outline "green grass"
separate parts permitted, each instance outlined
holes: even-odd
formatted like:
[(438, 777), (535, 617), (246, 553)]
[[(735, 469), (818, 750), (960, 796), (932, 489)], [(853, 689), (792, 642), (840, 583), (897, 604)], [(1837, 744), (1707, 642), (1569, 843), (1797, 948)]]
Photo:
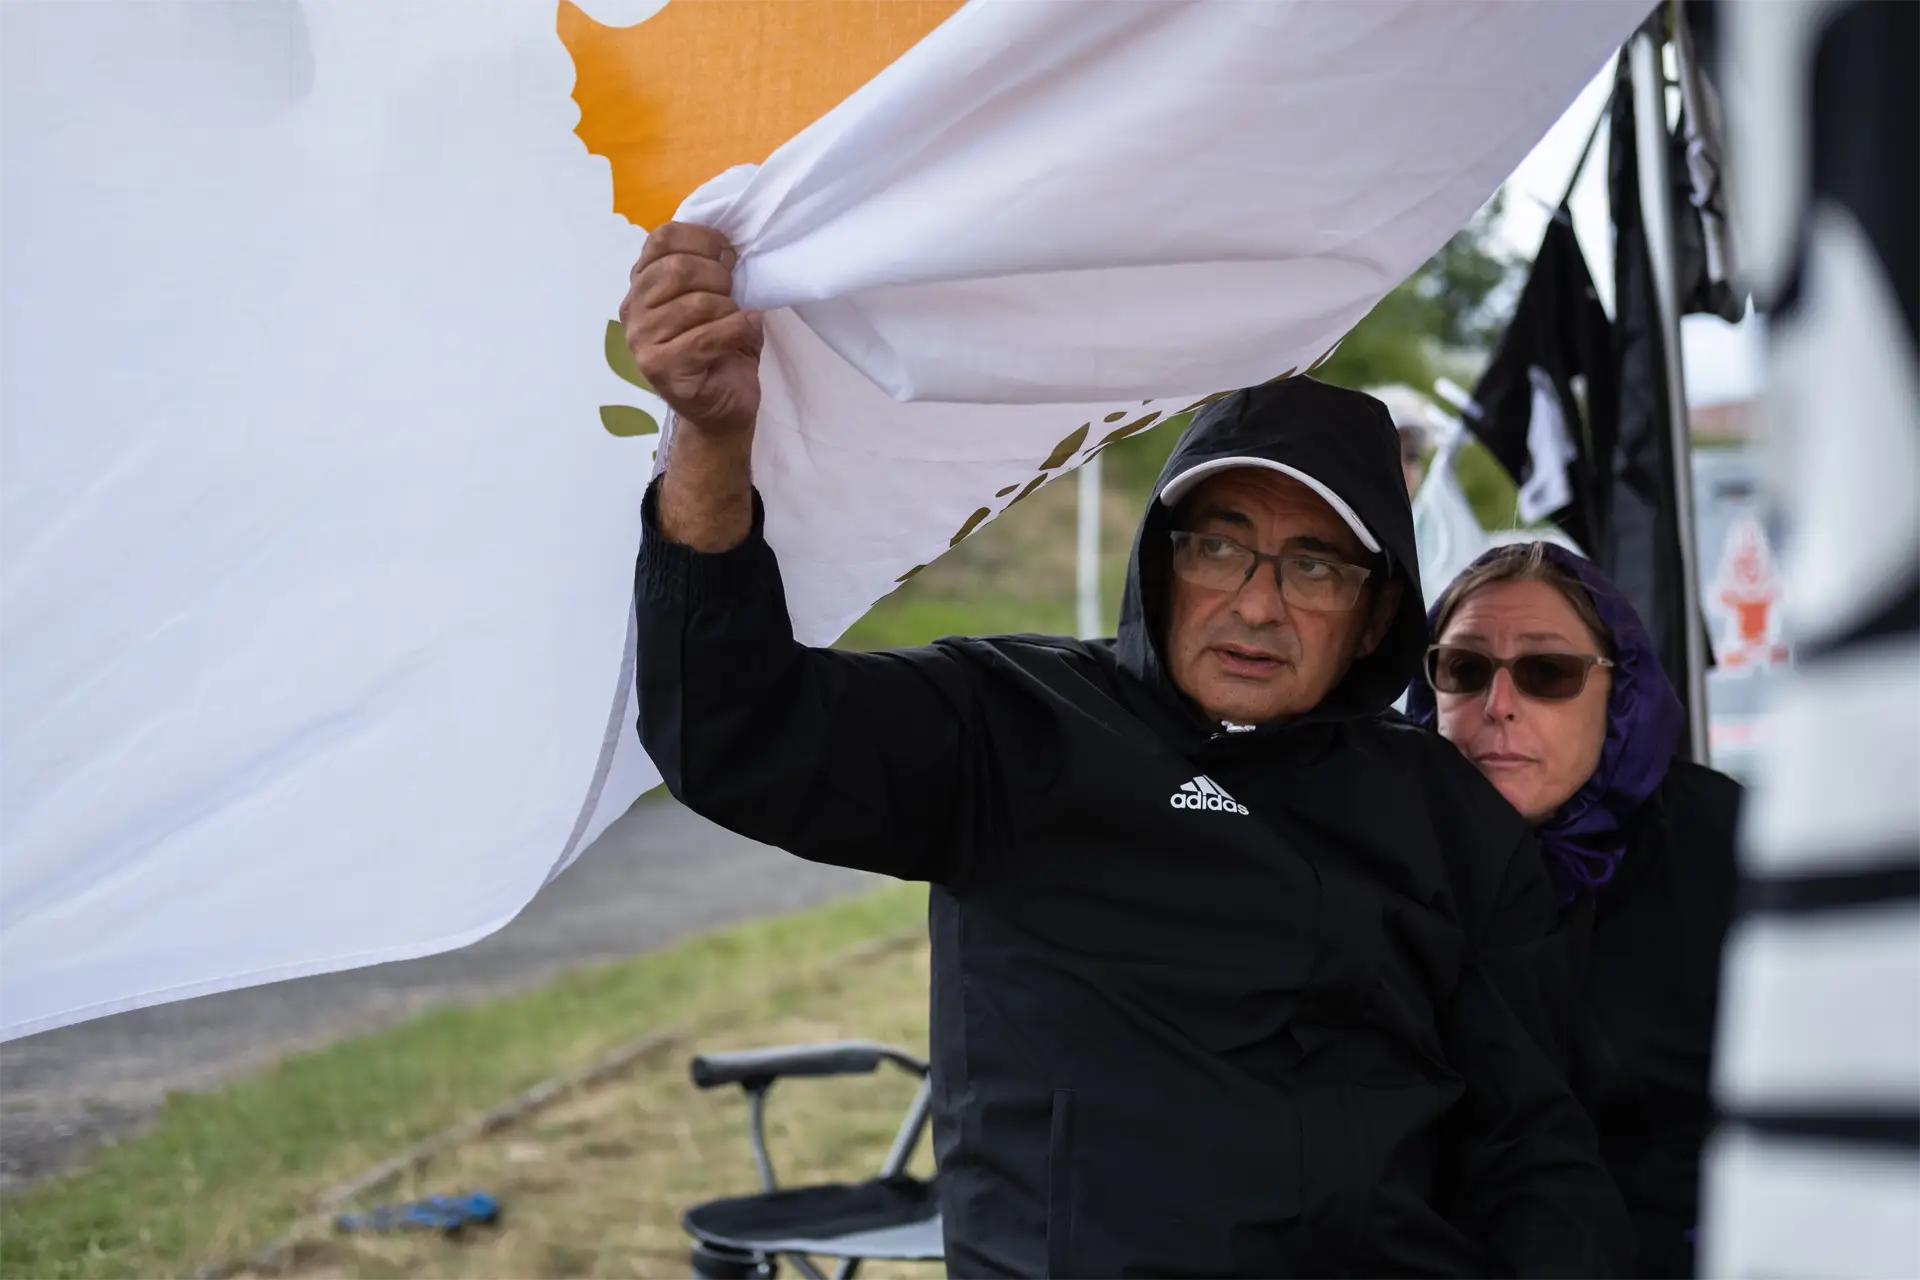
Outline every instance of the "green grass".
[(480, 1005), (440, 1010), (393, 1029), (339, 1042), (208, 1094), (172, 1094), (147, 1132), (100, 1151), (81, 1169), (0, 1200), (0, 1274), (11, 1278), (185, 1275), (212, 1261), (249, 1255), (310, 1208), (316, 1196), (406, 1146), (498, 1104), (515, 1093), (652, 1029), (678, 1025), (758, 998), (767, 983), (869, 938), (911, 927), (925, 916), (925, 891), (899, 885), (805, 912), (729, 928), (650, 955), (577, 971), (540, 990)]
[[(869, 650), (921, 645), (943, 636), (1022, 633), (1069, 634), (1075, 629), (1077, 484), (1063, 475), (993, 520), (877, 604), (840, 639), (838, 647)], [(1102, 630), (1110, 636), (1115, 628), (1133, 538), (1157, 471), (1178, 434), (1174, 428), (1150, 430), (1113, 446), (1106, 454), (1101, 520)]]
[(858, 621), (843, 637), (839, 647), (866, 650), (877, 650), (917, 646), (945, 636), (1036, 633), (1057, 634), (1070, 633), (1074, 624), (1072, 601), (1029, 601), (990, 597), (966, 599), (894, 599), (890, 597)]

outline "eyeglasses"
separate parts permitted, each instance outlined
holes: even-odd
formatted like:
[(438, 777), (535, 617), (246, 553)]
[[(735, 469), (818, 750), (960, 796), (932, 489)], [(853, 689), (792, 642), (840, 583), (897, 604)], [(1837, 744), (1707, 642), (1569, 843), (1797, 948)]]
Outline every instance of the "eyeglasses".
[(1178, 576), (1195, 585), (1214, 590), (1237, 591), (1249, 582), (1262, 562), (1271, 562), (1284, 600), (1291, 606), (1311, 611), (1344, 611), (1352, 608), (1372, 571), (1368, 568), (1309, 556), (1261, 553), (1223, 536), (1176, 530), (1171, 536), (1174, 548), (1173, 567)]
[(1509, 669), (1515, 688), (1526, 697), (1544, 701), (1564, 701), (1577, 697), (1584, 689), (1592, 667), (1613, 668), (1616, 663), (1598, 655), (1572, 653), (1536, 652), (1503, 659), (1461, 646), (1433, 645), (1425, 653), (1425, 669), (1428, 681), (1438, 693), (1465, 695), (1480, 695), (1491, 685), (1498, 670)]

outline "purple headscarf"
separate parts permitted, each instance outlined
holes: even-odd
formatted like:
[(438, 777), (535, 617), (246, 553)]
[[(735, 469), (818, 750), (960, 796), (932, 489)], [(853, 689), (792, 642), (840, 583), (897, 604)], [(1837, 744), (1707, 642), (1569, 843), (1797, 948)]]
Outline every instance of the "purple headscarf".
[[(1583, 888), (1595, 892), (1610, 881), (1625, 851), (1625, 824), (1664, 780), (1677, 745), (1684, 718), (1683, 707), (1661, 666), (1652, 639), (1630, 603), (1593, 563), (1550, 543), (1545, 545), (1545, 557), (1586, 587), (1603, 622), (1610, 628), (1615, 648), (1606, 735), (1597, 768), (1585, 784), (1536, 832), (1549, 874), (1562, 905), (1572, 902)], [(1406, 714), (1421, 725), (1436, 727), (1436, 695), (1422, 674), (1409, 689)], [(1474, 561), (1474, 567), (1506, 549), (1498, 548)], [(1436, 624), (1437, 605), (1428, 618), (1430, 634)]]

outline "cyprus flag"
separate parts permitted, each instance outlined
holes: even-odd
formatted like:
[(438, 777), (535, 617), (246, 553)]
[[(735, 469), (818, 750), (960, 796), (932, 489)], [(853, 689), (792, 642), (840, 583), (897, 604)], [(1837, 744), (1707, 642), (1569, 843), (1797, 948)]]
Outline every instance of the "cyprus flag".
[(742, 249), (741, 302), (770, 311), (756, 468), (800, 637), (826, 643), (899, 582), (1035, 489), (1130, 433), (1173, 427), (1205, 395), (1306, 370), (1487, 198), (1642, 16), (1644, 1), (1431, 0), (1113, 3), (1053, 0), (685, 0), (635, 5), (538, 0), (94, 0), (0, 5), (0, 1037), (145, 1004), (460, 946), (498, 928), (657, 777), (635, 740), (630, 703), (631, 572), (662, 411), (609, 327), (646, 227), (677, 214), (721, 228)]

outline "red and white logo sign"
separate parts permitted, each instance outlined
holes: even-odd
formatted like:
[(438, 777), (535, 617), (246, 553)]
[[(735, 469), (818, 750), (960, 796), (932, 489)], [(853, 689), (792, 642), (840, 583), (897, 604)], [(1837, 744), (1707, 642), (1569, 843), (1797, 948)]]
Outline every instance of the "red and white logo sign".
[(1719, 576), (1709, 592), (1709, 608), (1718, 623), (1715, 654), (1719, 668), (1730, 674), (1784, 665), (1789, 657), (1789, 647), (1780, 642), (1778, 608), (1779, 590), (1771, 561), (1770, 546), (1758, 521), (1749, 516), (1736, 519), (1725, 540)]

